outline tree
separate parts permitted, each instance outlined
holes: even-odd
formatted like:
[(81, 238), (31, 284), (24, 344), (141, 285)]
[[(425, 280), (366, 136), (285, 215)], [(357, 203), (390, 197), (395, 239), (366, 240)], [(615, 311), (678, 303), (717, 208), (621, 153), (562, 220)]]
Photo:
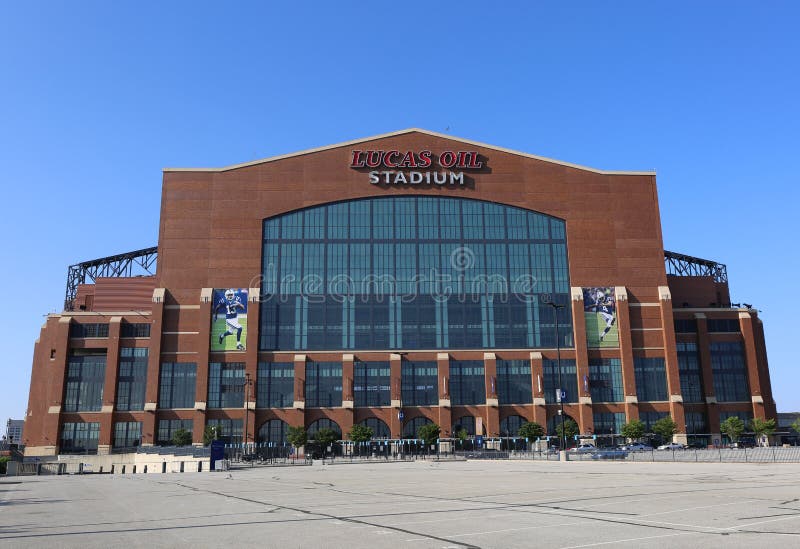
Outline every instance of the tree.
[(800, 417), (793, 422), (790, 426), (796, 433), (800, 434)]
[(671, 417), (667, 416), (656, 421), (652, 426), (653, 433), (659, 436), (665, 442), (671, 442), (673, 436), (677, 431), (677, 425)]
[(738, 416), (730, 416), (720, 424), (720, 430), (723, 434), (727, 435), (731, 443), (736, 443), (739, 439), (745, 427), (744, 423)]
[(367, 442), (373, 438), (374, 434), (373, 429), (369, 427), (364, 425), (357, 424), (352, 426), (352, 430), (347, 434), (351, 441), (359, 443), (363, 442)]
[(427, 423), (427, 424), (420, 426), (417, 433), (418, 437), (424, 441), (427, 446), (433, 444), (438, 440), (441, 430), (437, 424), (433, 423)]
[(186, 446), (192, 444), (192, 433), (182, 428), (175, 431), (172, 440), (172, 444), (176, 446)]
[(314, 441), (324, 447), (328, 446), (340, 438), (340, 434), (336, 431), (332, 429), (328, 428), (320, 428), (313, 436)]
[(574, 420), (570, 419), (565, 419), (563, 425), (563, 433), (562, 430), (562, 425), (560, 420), (557, 421), (556, 428), (556, 433), (559, 437), (559, 441), (560, 440), (566, 439), (568, 446), (570, 440), (573, 440), (575, 436), (579, 434), (579, 429), (577, 424)]
[(758, 418), (753, 418), (750, 423), (750, 428), (755, 435), (756, 440), (760, 443), (760, 441), (763, 435), (769, 436), (773, 434), (776, 428), (776, 424), (774, 419), (763, 420)]
[(219, 426), (207, 425), (204, 430), (203, 437), (203, 442), (204, 446), (209, 446), (213, 440), (216, 440), (221, 434)]
[(639, 420), (632, 420), (622, 426), (621, 431), (622, 436), (626, 438), (626, 439), (637, 440), (641, 439), (645, 432), (645, 426), (643, 422)]
[(302, 426), (290, 426), (287, 430), (287, 440), (296, 450), (303, 446), (305, 446), (308, 438), (306, 429)]
[(544, 436), (545, 432), (544, 428), (539, 424), (535, 422), (526, 422), (520, 426), (518, 431), (518, 435), (527, 439), (530, 441), (534, 441), (538, 438)]

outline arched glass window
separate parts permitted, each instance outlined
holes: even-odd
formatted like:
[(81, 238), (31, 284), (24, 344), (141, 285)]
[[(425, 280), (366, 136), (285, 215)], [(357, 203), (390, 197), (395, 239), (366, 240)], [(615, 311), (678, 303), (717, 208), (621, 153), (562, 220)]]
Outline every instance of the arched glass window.
[(286, 437), (288, 426), (286, 422), (278, 419), (272, 419), (262, 424), (258, 432), (258, 442), (286, 443), (287, 441)]
[(475, 434), (475, 428), (476, 424), (474, 416), (462, 416), (453, 423), (451, 431), (451, 435), (455, 437), (460, 430), (466, 430), (467, 435), (474, 436)]
[(309, 439), (313, 439), (313, 435), (317, 433), (320, 429), (325, 428), (331, 429), (339, 434), (339, 438), (341, 438), (341, 429), (337, 423), (327, 418), (322, 418), (315, 421), (308, 426), (307, 432)]
[(522, 424), (524, 424), (527, 420), (521, 416), (517, 415), (514, 415), (505, 417), (500, 423), (500, 435), (504, 437), (516, 437)]
[[(555, 348), (555, 332), (552, 310), (541, 302), (544, 293), (561, 303), (570, 302), (565, 223), (561, 219), (514, 207), (464, 198), (425, 196), (388, 196), (327, 204), (264, 219), (260, 332), (260, 350), (432, 349)], [(561, 347), (572, 347), (572, 321), (569, 307), (560, 316)]]
[[(561, 420), (559, 415), (553, 415), (548, 419), (547, 424), (547, 431), (548, 435), (552, 436), (557, 435), (557, 427), (561, 425)], [(575, 421), (577, 426), (578, 422), (568, 415), (564, 414), (564, 422), (571, 421)]]
[(432, 423), (430, 419), (420, 416), (409, 420), (404, 425), (402, 437), (405, 438), (410, 438), (414, 439), (418, 438), (417, 431), (421, 426)]
[(390, 438), (391, 436), (390, 430), (387, 424), (383, 421), (374, 417), (365, 419), (360, 424), (366, 426), (373, 430), (373, 438)]

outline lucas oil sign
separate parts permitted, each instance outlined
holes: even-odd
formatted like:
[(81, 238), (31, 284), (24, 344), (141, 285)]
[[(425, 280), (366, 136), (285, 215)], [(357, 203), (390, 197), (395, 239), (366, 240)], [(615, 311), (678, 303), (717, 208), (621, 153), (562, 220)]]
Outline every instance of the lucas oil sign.
[(436, 154), (429, 150), (415, 151), (385, 150), (353, 150), (350, 167), (354, 169), (371, 169), (368, 173), (370, 183), (377, 185), (444, 185), (465, 186), (464, 170), (478, 170), (484, 167), (484, 162), (475, 151), (446, 151)]

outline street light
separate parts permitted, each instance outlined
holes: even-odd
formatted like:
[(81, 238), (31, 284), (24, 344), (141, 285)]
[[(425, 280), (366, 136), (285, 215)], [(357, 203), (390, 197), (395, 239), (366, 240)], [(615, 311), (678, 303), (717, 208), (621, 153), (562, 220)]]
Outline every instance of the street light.
[(560, 342), (558, 316), (558, 311), (566, 307), (565, 305), (560, 305), (553, 302), (549, 294), (542, 295), (542, 303), (549, 306), (553, 309), (555, 328), (557, 356), (558, 383), (559, 387), (557, 391), (558, 400), (560, 404), (561, 430), (561, 450), (566, 450), (566, 435), (564, 425), (565, 421), (564, 404), (563, 394), (562, 375), (560, 357)]

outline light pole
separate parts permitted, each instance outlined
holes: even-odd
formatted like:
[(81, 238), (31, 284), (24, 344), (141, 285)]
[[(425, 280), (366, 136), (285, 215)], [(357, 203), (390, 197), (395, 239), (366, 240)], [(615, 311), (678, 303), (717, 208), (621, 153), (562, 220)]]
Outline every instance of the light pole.
[(559, 409), (561, 428), (561, 446), (560, 450), (566, 450), (566, 435), (564, 426), (565, 422), (564, 403), (563, 394), (562, 375), (560, 357), (560, 342), (558, 316), (558, 310), (565, 308), (565, 305), (560, 305), (553, 302), (549, 294), (542, 295), (542, 303), (549, 306), (553, 309), (555, 328), (557, 355), (558, 386), (558, 400), (560, 404), (560, 411)]

